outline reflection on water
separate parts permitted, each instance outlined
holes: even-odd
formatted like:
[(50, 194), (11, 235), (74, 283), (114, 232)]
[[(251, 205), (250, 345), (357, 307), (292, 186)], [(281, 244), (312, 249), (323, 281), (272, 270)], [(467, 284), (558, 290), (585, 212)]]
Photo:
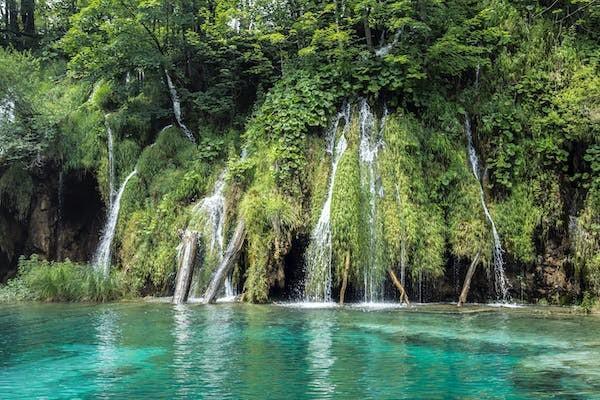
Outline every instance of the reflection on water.
[(309, 316), (308, 321), (308, 334), (310, 339), (308, 344), (307, 355), (311, 377), (311, 381), (309, 387), (309, 393), (319, 398), (330, 398), (335, 390), (335, 386), (330, 377), (331, 368), (335, 361), (335, 357), (332, 353), (332, 330), (334, 322), (335, 313), (328, 313), (328, 315)]
[(417, 311), (413, 308), (298, 308), (274, 306), (225, 305), (209, 306), (128, 303), (107, 305), (24, 305), (0, 307), (0, 398), (199, 398), (230, 399), (295, 398), (301, 399), (394, 398), (598, 398), (600, 391), (600, 317), (550, 316), (502, 308), (471, 308), (459, 314), (450, 309)]
[(97, 371), (97, 385), (104, 394), (110, 391), (116, 371), (118, 359), (118, 315), (113, 309), (105, 309), (100, 311), (97, 315), (95, 327), (96, 332), (97, 350), (97, 360), (95, 364)]
[(172, 366), (174, 371), (177, 393), (180, 397), (185, 397), (191, 394), (189, 386), (186, 384), (193, 375), (194, 368), (192, 355), (193, 355), (191, 318), (188, 306), (182, 304), (178, 304), (173, 306), (174, 325), (173, 330), (174, 341), (173, 358)]

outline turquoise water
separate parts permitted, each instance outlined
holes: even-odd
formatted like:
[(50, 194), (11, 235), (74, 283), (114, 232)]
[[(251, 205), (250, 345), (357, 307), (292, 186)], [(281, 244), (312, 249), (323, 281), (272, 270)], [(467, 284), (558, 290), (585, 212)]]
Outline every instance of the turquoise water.
[(277, 306), (226, 305), (206, 306), (176, 306), (148, 303), (104, 305), (81, 305), (37, 304), (0, 306), (0, 398), (191, 398), (230, 399), (294, 398), (385, 399), (510, 398), (600, 398), (600, 318), (580, 316), (551, 316), (499, 309), (489, 312), (457, 314), (450, 308), (420, 310), (305, 309)]

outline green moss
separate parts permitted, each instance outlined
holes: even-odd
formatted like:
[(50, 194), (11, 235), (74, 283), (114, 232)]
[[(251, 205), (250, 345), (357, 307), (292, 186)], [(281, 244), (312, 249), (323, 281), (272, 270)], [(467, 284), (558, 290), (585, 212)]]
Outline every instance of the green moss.
[(435, 202), (437, 185), (432, 174), (428, 165), (429, 158), (438, 159), (443, 158), (434, 153), (444, 146), (425, 146), (422, 142), (425, 137), (434, 144), (436, 135), (428, 132), (409, 116), (398, 113), (388, 117), (384, 133), (385, 145), (379, 157), (379, 166), (385, 195), (380, 201), (380, 208), (382, 216), (385, 262), (388, 269), (404, 264), (412, 275), (416, 276), (423, 272), (431, 276), (438, 276), (443, 273), (446, 229), (443, 208)]
[(339, 162), (335, 181), (331, 206), (331, 215), (333, 258), (336, 279), (340, 282), (344, 273), (346, 255), (350, 257), (350, 269), (348, 275), (350, 282), (357, 284), (361, 283), (362, 271), (366, 263), (365, 248), (365, 238), (368, 227), (364, 225), (364, 218), (362, 205), (360, 171), (357, 143), (357, 136), (358, 126), (356, 118), (348, 136), (348, 148)]
[(188, 217), (187, 211), (167, 196), (156, 206), (149, 204), (143, 209), (135, 211), (123, 217), (118, 234), (120, 244), (119, 259), (122, 270), (126, 272), (134, 290), (138, 291), (158, 293), (167, 293), (172, 285), (176, 272), (176, 265), (177, 247), (180, 241), (179, 231), (184, 229)]
[(274, 183), (269, 173), (253, 183), (245, 194), (240, 205), (240, 217), (245, 221), (247, 233), (247, 254), (248, 266), (244, 290), (244, 300), (260, 303), (268, 301), (269, 289), (275, 283), (276, 271), (282, 268), (282, 261), (291, 243), (291, 233), (301, 225), (301, 209), (295, 200), (281, 193)]
[(585, 203), (585, 207), (578, 218), (574, 233), (574, 263), (579, 273), (583, 274), (585, 284), (594, 295), (600, 297), (600, 186), (597, 182), (589, 192)]

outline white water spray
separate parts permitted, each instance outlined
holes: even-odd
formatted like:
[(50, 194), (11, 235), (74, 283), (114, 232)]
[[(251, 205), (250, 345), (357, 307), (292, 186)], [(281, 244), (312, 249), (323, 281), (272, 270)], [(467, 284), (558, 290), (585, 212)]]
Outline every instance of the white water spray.
[(191, 131), (187, 127), (184, 123), (182, 117), (180, 100), (176, 89), (173, 83), (171, 78), (166, 69), (164, 70), (172, 102), (174, 114), (176, 120), (178, 124), (183, 131), (187, 138), (195, 144), (195, 140)]
[(361, 168), (361, 182), (366, 191), (369, 206), (368, 213), (369, 244), (367, 264), (364, 271), (364, 302), (374, 302), (381, 301), (383, 294), (383, 285), (380, 268), (378, 268), (379, 261), (377, 255), (378, 236), (377, 227), (377, 198), (382, 195), (382, 189), (379, 183), (380, 180), (376, 168), (376, 163), (379, 151), (383, 145), (382, 135), (387, 112), (383, 116), (380, 129), (378, 131), (375, 126), (375, 118), (366, 100), (362, 98), (359, 103), (360, 134), (359, 157)]
[[(318, 222), (312, 232), (309, 246), (306, 253), (306, 266), (305, 299), (311, 301), (332, 302), (332, 272), (332, 248), (331, 213), (331, 205), (336, 174), (339, 163), (347, 147), (346, 132), (349, 127), (350, 117), (350, 108), (347, 104), (337, 116), (328, 133), (327, 140), (327, 151), (332, 157), (331, 172), (326, 200), (322, 208)], [(345, 121), (344, 130), (334, 146), (339, 125), (341, 120)]]
[(0, 123), (5, 121), (8, 123), (13, 123), (15, 120), (15, 102), (7, 97), (0, 101)]
[(472, 171), (479, 185), (480, 199), (485, 215), (492, 228), (493, 240), (493, 261), (496, 290), (501, 297), (501, 301), (509, 301), (509, 296), (508, 291), (510, 286), (505, 275), (503, 257), (503, 251), (500, 238), (493, 220), (486, 203), (479, 173), (479, 162), (472, 140), (472, 134), (469, 117), (465, 114), (465, 129), (467, 137), (468, 153)]
[(118, 192), (110, 209), (107, 220), (105, 224), (100, 242), (94, 256), (92, 264), (97, 271), (102, 271), (105, 276), (108, 276), (111, 259), (111, 248), (114, 237), (120, 209), (121, 198), (129, 181), (138, 171), (134, 169), (126, 178), (122, 184)]
[(226, 206), (224, 194), (226, 170), (221, 174), (215, 185), (213, 192), (210, 196), (206, 197), (199, 203), (195, 206), (192, 212), (195, 214), (199, 213), (205, 216), (206, 220), (206, 226), (208, 230), (206, 233), (209, 245), (209, 251), (222, 256), (224, 244), (225, 205)]

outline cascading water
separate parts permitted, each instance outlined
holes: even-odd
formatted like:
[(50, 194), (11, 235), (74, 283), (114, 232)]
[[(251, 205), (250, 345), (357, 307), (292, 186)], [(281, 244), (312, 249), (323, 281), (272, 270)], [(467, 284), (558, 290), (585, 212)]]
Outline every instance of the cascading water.
[(204, 215), (206, 219), (206, 225), (208, 229), (206, 233), (209, 245), (209, 251), (215, 253), (222, 255), (223, 251), (224, 243), (225, 204), (225, 199), (224, 195), (226, 170), (220, 176), (216, 183), (212, 194), (204, 199), (194, 207), (193, 213), (200, 213)]
[(112, 207), (113, 201), (114, 201), (115, 191), (114, 185), (115, 179), (114, 150), (113, 132), (107, 119), (108, 115), (105, 118), (105, 123), (107, 134), (108, 156), (109, 184), (109, 208)]
[(0, 101), (0, 123), (5, 121), (8, 123), (13, 123), (15, 120), (15, 102), (7, 97)]
[(122, 196), (130, 179), (138, 172), (135, 168), (125, 179), (116, 195), (113, 203), (110, 209), (107, 220), (103, 229), (103, 233), (99, 244), (94, 256), (92, 264), (97, 271), (102, 271), (105, 276), (108, 276), (111, 258), (111, 248), (114, 237), (120, 209), (120, 205)]
[[(334, 185), (338, 165), (347, 147), (346, 132), (349, 127), (350, 115), (350, 108), (347, 104), (337, 116), (328, 133), (327, 140), (327, 152), (331, 154), (331, 171), (326, 200), (323, 205), (318, 222), (311, 235), (311, 240), (306, 253), (306, 279), (304, 291), (305, 301), (318, 301), (331, 302), (332, 272), (332, 236), (330, 219)], [(343, 131), (336, 144), (336, 137), (339, 125), (343, 118), (345, 124)]]
[(509, 296), (508, 290), (510, 286), (505, 275), (503, 257), (503, 250), (501, 245), (501, 241), (494, 222), (487, 206), (485, 199), (479, 171), (479, 161), (473, 144), (471, 127), (468, 115), (465, 115), (465, 131), (467, 136), (468, 154), (473, 173), (479, 185), (480, 200), (486, 217), (492, 228), (493, 240), (493, 261), (495, 281), (496, 291), (501, 297), (501, 301), (509, 301)]
[(171, 78), (166, 69), (164, 70), (172, 102), (174, 114), (176, 120), (178, 124), (183, 131), (187, 138), (195, 144), (195, 140), (191, 132), (184, 123), (182, 117), (180, 100), (176, 89), (173, 83)]
[[(224, 195), (226, 171), (223, 171), (216, 183), (212, 194), (206, 197), (196, 204), (192, 211), (192, 218), (202, 218), (203, 227), (202, 232), (198, 232), (193, 224), (187, 228), (184, 234), (184, 238), (193, 234), (197, 239), (200, 235), (204, 236), (208, 251), (206, 255), (212, 257), (217, 263), (223, 258), (224, 242), (225, 206), (226, 204)], [(196, 247), (197, 243), (187, 240), (182, 240), (179, 251), (180, 257), (180, 274), (191, 276), (191, 270), (193, 267), (193, 259), (184, 259), (180, 256), (191, 252), (190, 247)], [(231, 277), (228, 277), (226, 284), (226, 297), (232, 298), (236, 295)], [(192, 275), (193, 280), (190, 291), (190, 296), (194, 297), (199, 293), (198, 280), (197, 275), (195, 280)], [(177, 287), (173, 298), (185, 298), (178, 291)]]
[(384, 113), (379, 131), (376, 127), (376, 120), (366, 100), (362, 98), (359, 103), (360, 136), (359, 155), (361, 170), (361, 182), (368, 200), (368, 208), (367, 212), (369, 235), (368, 257), (364, 272), (364, 302), (371, 302), (381, 301), (383, 297), (383, 276), (379, 258), (377, 254), (378, 239), (377, 224), (377, 198), (381, 196), (380, 178), (376, 168), (378, 153), (383, 144), (382, 135), (387, 113)]

